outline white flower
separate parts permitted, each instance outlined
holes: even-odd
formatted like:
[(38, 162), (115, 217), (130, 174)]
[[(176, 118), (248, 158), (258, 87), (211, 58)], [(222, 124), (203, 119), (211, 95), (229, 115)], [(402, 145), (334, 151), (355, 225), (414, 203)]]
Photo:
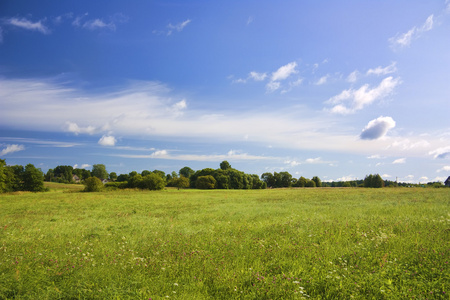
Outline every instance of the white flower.
[(180, 285), (178, 283), (174, 283), (175, 287), (176, 286)]

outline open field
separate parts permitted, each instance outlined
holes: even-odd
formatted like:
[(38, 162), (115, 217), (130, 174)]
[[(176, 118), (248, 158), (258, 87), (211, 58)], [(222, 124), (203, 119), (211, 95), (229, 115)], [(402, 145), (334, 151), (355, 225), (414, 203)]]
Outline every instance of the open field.
[(405, 299), (450, 299), (450, 189), (326, 189), (221, 190), (203, 191), (196, 190), (134, 191), (125, 190), (97, 193), (84, 193), (59, 188), (46, 193), (20, 193), (0, 196), (0, 299), (190, 299)]

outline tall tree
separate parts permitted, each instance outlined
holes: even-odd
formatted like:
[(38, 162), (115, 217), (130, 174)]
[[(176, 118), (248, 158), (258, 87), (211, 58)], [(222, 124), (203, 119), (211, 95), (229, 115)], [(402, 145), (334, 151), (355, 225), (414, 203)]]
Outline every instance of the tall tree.
[(96, 177), (100, 179), (107, 179), (108, 177), (108, 173), (104, 164), (94, 164), (92, 168), (92, 176)]
[(322, 187), (322, 183), (319, 177), (318, 176), (314, 176), (311, 180), (315, 182), (315, 186), (318, 187)]
[(27, 164), (25, 168), (22, 176), (23, 184), (23, 190), (27, 191), (38, 192), (43, 191), (45, 190), (44, 185), (44, 175), (41, 170), (37, 168), (36, 169), (34, 165), (31, 164)]
[(231, 169), (231, 166), (228, 161), (222, 161), (220, 164), (220, 169), (225, 170)]
[(191, 168), (186, 166), (186, 167), (181, 168), (179, 171), (180, 176), (183, 176), (189, 179), (191, 176), (192, 175), (195, 173)]

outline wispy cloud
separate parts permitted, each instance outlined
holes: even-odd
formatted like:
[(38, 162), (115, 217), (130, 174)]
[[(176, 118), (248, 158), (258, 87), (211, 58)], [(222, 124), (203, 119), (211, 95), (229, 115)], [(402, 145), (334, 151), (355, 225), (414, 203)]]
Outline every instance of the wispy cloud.
[(360, 77), (361, 75), (359, 71), (356, 70), (354, 71), (348, 75), (347, 79), (346, 80), (351, 83), (355, 83)]
[(410, 46), (411, 42), (415, 39), (419, 38), (423, 33), (428, 31), (432, 29), (433, 27), (433, 20), (434, 16), (430, 15), (422, 26), (419, 27), (415, 26), (409, 30), (405, 33), (401, 34), (399, 34), (396, 36), (389, 39), (390, 44), (391, 42), (391, 47), (394, 49), (406, 47)]
[(7, 19), (6, 23), (17, 27), (29, 30), (36, 31), (40, 32), (44, 34), (50, 34), (51, 32), (49, 28), (42, 23), (46, 21), (45, 20), (41, 20), (36, 22), (33, 22), (25, 18), (9, 18), (11, 19)]
[(260, 73), (253, 71), (249, 73), (249, 77), (256, 81), (262, 81), (266, 79), (267, 77), (267, 73)]
[(5, 147), (1, 152), (0, 150), (0, 156), (2, 156), (16, 152), (25, 150), (25, 146), (23, 145), (16, 144), (12, 144), (10, 145), (6, 145), (6, 149)]
[(386, 134), (390, 129), (394, 128), (396, 124), (394, 120), (390, 117), (385, 117), (381, 116), (376, 119), (370, 121), (362, 131), (360, 135), (361, 140), (362, 139), (371, 140), (378, 139), (386, 135)]
[(318, 85), (322, 85), (326, 83), (327, 83), (327, 82), (330, 77), (330, 75), (328, 74), (324, 76), (323, 76), (318, 80), (317, 81), (315, 84)]
[(446, 156), (450, 156), (450, 146), (445, 146), (447, 147), (440, 147), (434, 150), (429, 152), (430, 155), (434, 155), (432, 156), (436, 159), (438, 158), (442, 159), (448, 157)]
[(168, 31), (167, 30), (167, 35), (171, 35), (173, 32), (174, 31), (181, 32), (191, 21), (192, 20), (188, 19), (184, 21), (176, 24), (174, 25), (170, 23), (167, 25)]
[(369, 69), (366, 74), (369, 75), (378, 75), (376, 76), (391, 74), (389, 73), (394, 73), (397, 71), (396, 62), (392, 62), (391, 64), (383, 68), (384, 67), (378, 66), (378, 67), (373, 69)]
[(396, 86), (400, 85), (400, 79), (391, 76), (382, 80), (382, 81), (377, 87), (371, 88), (366, 84), (356, 90), (354, 89), (343, 90), (340, 94), (333, 97), (329, 99), (326, 103), (334, 105), (330, 110), (332, 113), (343, 114), (350, 114), (362, 109), (366, 106), (376, 101), (384, 98), (390, 95), (394, 90)]
[(116, 29), (116, 25), (113, 23), (112, 22), (106, 23), (102, 20), (100, 19), (96, 19), (87, 21), (83, 24), (83, 28), (90, 29), (88, 30), (105, 29), (103, 28), (108, 29), (113, 31)]
[(297, 63), (294, 61), (282, 66), (274, 72), (273, 72), (269, 83), (267, 83), (266, 87), (268, 92), (272, 92), (280, 88), (281, 86), (280, 80), (281, 81), (285, 80), (289, 77), (294, 74), (298, 73), (297, 67)]
[(405, 164), (406, 162), (406, 158), (400, 158), (395, 160), (391, 163), (394, 164)]

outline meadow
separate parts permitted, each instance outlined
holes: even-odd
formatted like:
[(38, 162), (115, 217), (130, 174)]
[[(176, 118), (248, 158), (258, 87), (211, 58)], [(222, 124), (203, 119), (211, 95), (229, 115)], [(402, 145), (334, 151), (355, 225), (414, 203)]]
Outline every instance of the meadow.
[(80, 193), (78, 186), (53, 184), (49, 193), (17, 193), (0, 195), (0, 299), (373, 299), (450, 299), (450, 189), (398, 188), (371, 189), (355, 188), (272, 189), (260, 190), (187, 190), (168, 189), (161, 191), (118, 190), (95, 193)]

